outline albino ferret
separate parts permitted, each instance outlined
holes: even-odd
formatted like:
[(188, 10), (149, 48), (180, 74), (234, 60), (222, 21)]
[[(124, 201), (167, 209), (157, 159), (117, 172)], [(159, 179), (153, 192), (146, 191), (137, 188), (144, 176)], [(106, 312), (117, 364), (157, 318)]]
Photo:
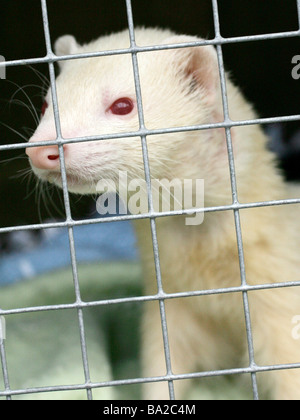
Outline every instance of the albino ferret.
[[(145, 126), (149, 129), (159, 129), (219, 122), (223, 122), (223, 113), (217, 55), (213, 46), (203, 46), (138, 53), (138, 61)], [(140, 129), (131, 54), (59, 62), (61, 73), (57, 79), (57, 91), (62, 134), (64, 138), (101, 135), (109, 133), (132, 132)], [(166, 300), (166, 313), (173, 374), (178, 374), (249, 366), (242, 292), (237, 292)], [(203, 223), (188, 225), (186, 215), (156, 218), (163, 289), (168, 293), (241, 286), (241, 278), (233, 211), (205, 212)], [(147, 140), (151, 175), (153, 179), (205, 180), (204, 198), (206, 207), (232, 204), (225, 128), (148, 135)], [(247, 284), (254, 285), (300, 280), (300, 225), (297, 205), (245, 209), (240, 212)], [(255, 363), (252, 367), (300, 363), (299, 325), (300, 305), (300, 289), (285, 287), (249, 292)], [(64, 151), (69, 191), (80, 194), (96, 194), (98, 180), (107, 179), (117, 182), (119, 170), (127, 173), (128, 180), (145, 179), (141, 142), (139, 137), (127, 137), (119, 139), (65, 144)], [(258, 125), (231, 128), (236, 171), (239, 202), (244, 203), (297, 197), (297, 189), (286, 184), (277, 168), (274, 156), (267, 148), (267, 137)], [(166, 375), (166, 370), (158, 302), (146, 303), (143, 324), (143, 355), (144, 375), (148, 377)], [(300, 399), (300, 369), (278, 369), (257, 374), (260, 396), (267, 390), (272, 399)], [(34, 172), (41, 179), (62, 186), (57, 146), (29, 147), (27, 151)], [(127, 31), (102, 38), (81, 47), (71, 35), (60, 38), (55, 45), (57, 55), (126, 48), (130, 45)], [(145, 275), (145, 294), (156, 294), (157, 288), (149, 220), (135, 220)], [(188, 42), (197, 39), (189, 36), (179, 36), (169, 31), (154, 29), (137, 29), (136, 34), (137, 45), (150, 45)], [(226, 75), (230, 116), (232, 120), (256, 119), (256, 113)], [(50, 89), (44, 103), (41, 122), (30, 142), (52, 140), (57, 138)], [(167, 380), (145, 385), (145, 399), (169, 398)], [(189, 397), (187, 380), (175, 380), (174, 385), (176, 398)]]

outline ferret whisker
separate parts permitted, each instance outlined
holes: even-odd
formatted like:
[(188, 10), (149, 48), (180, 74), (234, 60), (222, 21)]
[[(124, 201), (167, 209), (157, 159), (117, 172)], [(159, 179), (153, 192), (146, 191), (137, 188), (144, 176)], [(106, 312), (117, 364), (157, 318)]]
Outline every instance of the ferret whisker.
[(37, 184), (37, 188), (36, 192), (38, 199), (37, 201), (38, 205), (38, 217), (41, 224), (43, 221), (41, 210), (41, 202), (43, 201), (44, 193), (44, 184), (46, 183), (40, 182)]
[(26, 173), (27, 169), (25, 169), (23, 174), (22, 175), (23, 181), (26, 181), (26, 193), (25, 200), (29, 199), (35, 192), (36, 190), (36, 184), (34, 188), (32, 188), (34, 177), (35, 179), (34, 175), (30, 169)]
[[(49, 78), (46, 76), (41, 72), (32, 66), (30, 65), (27, 66), (33, 71), (43, 84), (42, 89), (43, 91), (47, 91), (50, 84)], [(45, 87), (46, 86), (48, 87)]]
[(11, 176), (10, 179), (18, 179), (22, 178), (22, 181), (28, 178), (28, 177), (31, 178), (32, 176), (32, 172), (31, 168), (23, 168), (25, 169), (18, 170), (16, 174)]
[(39, 123), (39, 119), (37, 116), (37, 112), (36, 108), (33, 107), (33, 105), (31, 106), (22, 101), (18, 99), (10, 100), (11, 104), (22, 106), (27, 109), (30, 113), (34, 120), (36, 125), (40, 124)]
[(37, 191), (38, 201), (37, 199), (38, 205), (38, 216), (41, 223), (45, 220), (42, 214), (42, 203), (47, 213), (51, 219), (54, 219), (53, 214), (53, 213), (49, 207), (48, 202), (50, 201), (53, 206), (53, 203), (49, 194), (49, 191), (51, 186), (49, 183), (45, 182), (38, 182), (37, 187)]
[(29, 137), (31, 137), (35, 131), (36, 130), (29, 127), (22, 127), (22, 128), (26, 133), (28, 136)]
[[(35, 186), (33, 190), (28, 194), (28, 198), (31, 194), (35, 193), (35, 200), (38, 205), (38, 217), (41, 223), (43, 221), (42, 212), (42, 204), (51, 219), (55, 219), (58, 216), (64, 218), (66, 217), (64, 211), (61, 209), (64, 208), (64, 203), (60, 188), (56, 185), (42, 180), (36, 177), (32, 174), (35, 179)], [(53, 194), (56, 192), (60, 193), (57, 196), (59, 201), (60, 207), (58, 206), (53, 198)], [(53, 214), (53, 210), (56, 212), (55, 217)], [(53, 209), (51, 209), (52, 205)]]
[[(47, 183), (47, 188), (44, 189), (44, 197), (43, 195), (44, 200), (44, 204), (47, 211), (49, 215), (52, 219), (57, 218), (53, 216), (53, 212), (48, 204), (49, 203), (50, 203), (56, 213), (56, 216), (61, 216), (59, 217), (65, 218), (66, 216), (62, 208), (64, 208), (64, 204), (62, 196), (61, 191), (56, 185)], [(58, 197), (59, 203), (61, 207), (58, 207), (55, 202), (53, 198), (53, 194), (56, 192), (59, 192)]]
[(27, 98), (27, 95), (25, 91), (26, 88), (36, 88), (40, 91), (41, 90), (41, 86), (36, 84), (27, 84), (23, 86), (21, 86), (14, 82), (10, 81), (8, 82), (12, 83), (15, 87), (16, 85), (17, 89), (14, 93), (11, 98), (11, 101), (13, 101), (15, 97), (20, 91), (24, 94), (25, 93), (26, 98), (29, 99), (31, 98)]
[[(27, 160), (27, 157), (26, 156), (22, 154), (23, 155), (18, 155), (18, 156), (6, 159), (1, 159), (0, 161), (0, 165), (5, 165), (17, 160), (23, 160), (23, 159)], [(30, 171), (32, 170), (30, 169), (29, 169)]]
[(40, 86), (31, 84), (27, 85), (26, 85), (23, 87), (20, 86), (16, 83), (12, 81), (8, 80), (8, 82), (17, 87), (17, 89), (15, 93), (12, 96), (9, 102), (12, 103), (13, 103), (15, 97), (20, 90), (28, 101), (30, 103), (29, 104), (32, 108), (32, 112), (31, 114), (33, 118), (35, 123), (38, 125), (40, 119), (36, 110), (29, 96), (25, 90), (25, 88), (30, 87), (38, 87), (40, 90)]
[(24, 140), (26, 141), (24, 142), (28, 142), (28, 138), (24, 135), (18, 131), (6, 124), (2, 122), (0, 122), (1, 126), (2, 125), (16, 134)]

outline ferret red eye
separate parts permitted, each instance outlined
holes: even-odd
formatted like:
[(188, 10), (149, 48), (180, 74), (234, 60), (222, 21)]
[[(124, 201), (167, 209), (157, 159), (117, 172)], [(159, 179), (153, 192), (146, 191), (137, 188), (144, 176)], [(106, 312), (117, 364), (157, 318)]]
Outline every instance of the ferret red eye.
[(48, 104), (46, 100), (45, 100), (42, 106), (41, 113), (43, 117), (45, 113), (47, 108), (48, 108)]
[(126, 115), (131, 113), (134, 108), (134, 104), (132, 100), (128, 98), (121, 98), (117, 100), (110, 106), (109, 110), (115, 115)]

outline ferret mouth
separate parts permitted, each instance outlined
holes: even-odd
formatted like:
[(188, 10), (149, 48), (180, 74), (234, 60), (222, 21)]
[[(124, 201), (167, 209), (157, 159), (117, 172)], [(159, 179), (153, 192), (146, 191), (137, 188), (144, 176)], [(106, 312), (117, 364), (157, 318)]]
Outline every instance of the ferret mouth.
[[(48, 182), (54, 184), (59, 184), (59, 186), (62, 186), (63, 184), (63, 178), (61, 174), (62, 173), (49, 173), (46, 177)], [(79, 178), (68, 174), (66, 174), (66, 178), (68, 186), (72, 187), (70, 186), (76, 185), (81, 182), (80, 181)]]
[[(77, 174), (77, 176), (67, 173), (66, 175), (67, 187), (70, 192), (80, 193), (83, 190), (90, 189), (92, 182), (85, 179), (80, 178)], [(63, 181), (61, 173), (57, 172), (50, 172), (47, 174), (45, 174), (43, 178), (48, 182), (52, 184), (54, 184), (60, 187), (61, 188), (63, 188)]]

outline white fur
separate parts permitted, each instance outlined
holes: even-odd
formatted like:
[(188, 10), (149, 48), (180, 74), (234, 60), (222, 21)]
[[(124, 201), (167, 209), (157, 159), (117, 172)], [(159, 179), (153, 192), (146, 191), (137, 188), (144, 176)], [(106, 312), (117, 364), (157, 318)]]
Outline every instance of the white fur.
[[(222, 121), (223, 117), (216, 53), (213, 47), (200, 47), (138, 54), (145, 123), (148, 129), (164, 128)], [(234, 293), (166, 301), (168, 327), (173, 369), (174, 373), (187, 373), (192, 371), (247, 366), (247, 342), (245, 332), (242, 295)], [(185, 226), (183, 217), (160, 218), (157, 222), (163, 285), (165, 292), (174, 292), (237, 286), (241, 283), (233, 212), (206, 213), (202, 226)], [(62, 133), (65, 138), (134, 131), (139, 128), (137, 108), (129, 115), (121, 117), (105, 112), (112, 102), (121, 97), (129, 97), (136, 101), (131, 54), (62, 62), (57, 84)], [(224, 129), (148, 136), (148, 147), (152, 178), (205, 179), (205, 206), (230, 204), (232, 200)], [(299, 214), (296, 206), (280, 206), (240, 211), (245, 255), (246, 275), (249, 285), (300, 280), (299, 235)], [(285, 288), (249, 293), (256, 362), (263, 365), (300, 362), (300, 342), (292, 337), (293, 317), (300, 314), (299, 289)], [(144, 178), (141, 144), (139, 137), (120, 140), (71, 144), (65, 145), (65, 157), (70, 191), (83, 194), (94, 193), (97, 182), (103, 178), (117, 179), (118, 170), (127, 170), (130, 178)], [(232, 129), (239, 202), (252, 202), (298, 196), (299, 190), (291, 191), (276, 168), (274, 157), (266, 148), (267, 140), (260, 127), (253, 125)], [(145, 304), (143, 349), (144, 375), (163, 375), (165, 371), (158, 303)], [(270, 384), (271, 399), (300, 399), (300, 370), (279, 370), (273, 373), (259, 374), (265, 385)], [(129, 46), (128, 32), (124, 32), (101, 38), (87, 45), (79, 46), (71, 36), (65, 37), (56, 43), (57, 53), (64, 54), (125, 48)], [(157, 293), (149, 221), (138, 221), (136, 225), (146, 278), (146, 293)], [(28, 149), (34, 171), (40, 178), (60, 184), (59, 166), (48, 167), (47, 155), (57, 152), (57, 147)], [(257, 114), (227, 77), (227, 85), (231, 120), (245, 120), (255, 118)], [(140, 29), (135, 32), (138, 45), (148, 45), (183, 42), (195, 39), (156, 29)], [(49, 106), (31, 142), (56, 139), (52, 107)], [(145, 398), (167, 398), (167, 384), (155, 383), (147, 386)], [(181, 398), (186, 390), (186, 382), (177, 381), (176, 385), (177, 397)], [(46, 98), (51, 105), (51, 92)]]

